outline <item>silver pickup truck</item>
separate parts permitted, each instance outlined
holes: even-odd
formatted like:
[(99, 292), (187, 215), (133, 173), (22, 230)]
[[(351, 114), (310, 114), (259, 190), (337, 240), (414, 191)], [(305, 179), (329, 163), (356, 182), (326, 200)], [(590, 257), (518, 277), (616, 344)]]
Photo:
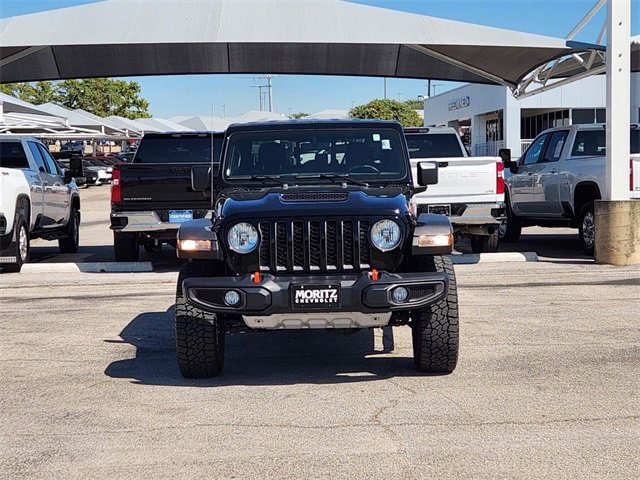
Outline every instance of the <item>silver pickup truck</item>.
[[(500, 228), (501, 241), (514, 242), (519, 239), (522, 227), (534, 225), (549, 227), (578, 227), (580, 240), (585, 253), (593, 256), (595, 239), (594, 201), (601, 199), (605, 188), (606, 133), (604, 123), (558, 127), (546, 130), (539, 134), (517, 162), (511, 162), (506, 177), (507, 218)], [(634, 123), (631, 127), (630, 158), (630, 198), (640, 198), (640, 174), (633, 172), (640, 172), (640, 127)]]
[(79, 242), (80, 200), (77, 187), (73, 179), (76, 174), (81, 175), (82, 169), (81, 165), (74, 165), (73, 169), (62, 171), (44, 144), (34, 138), (14, 136), (2, 136), (0, 140), (0, 268), (6, 272), (18, 272), (29, 259), (30, 239), (39, 238), (58, 241), (61, 253), (77, 252)]

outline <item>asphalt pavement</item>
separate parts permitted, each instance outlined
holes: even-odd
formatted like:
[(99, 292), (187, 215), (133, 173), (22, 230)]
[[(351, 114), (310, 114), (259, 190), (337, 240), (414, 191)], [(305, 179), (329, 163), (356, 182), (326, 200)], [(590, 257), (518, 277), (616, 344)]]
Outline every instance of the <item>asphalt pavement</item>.
[[(266, 332), (228, 336), (224, 376), (200, 382), (181, 378), (175, 360), (172, 314), (178, 262), (168, 247), (155, 257), (143, 253), (141, 260), (152, 261), (155, 271), (143, 273), (30, 272), (0, 275), (0, 308), (3, 331), (0, 340), (0, 478), (23, 479), (327, 478), (333, 479), (516, 478), (637, 479), (640, 475), (640, 268), (598, 265), (571, 249), (574, 233), (546, 231), (524, 235), (521, 250), (538, 252), (539, 261), (457, 265), (461, 328), (460, 362), (453, 375), (427, 376), (413, 370), (410, 331), (405, 327), (343, 335), (324, 331)], [(107, 186), (83, 190), (83, 224), (80, 255), (84, 261), (110, 261)], [(36, 263), (77, 262), (79, 257), (61, 259), (53, 247), (36, 241), (33, 252)]]

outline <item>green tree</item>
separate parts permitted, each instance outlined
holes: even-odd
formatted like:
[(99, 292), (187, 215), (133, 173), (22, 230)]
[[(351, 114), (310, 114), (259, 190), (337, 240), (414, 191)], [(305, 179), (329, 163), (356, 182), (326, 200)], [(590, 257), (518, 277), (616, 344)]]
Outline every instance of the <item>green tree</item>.
[(140, 96), (141, 88), (138, 82), (101, 78), (81, 80), (65, 80), (60, 82), (42, 81), (31, 83), (0, 84), (0, 92), (11, 95), (20, 99), (37, 105), (50, 102), (55, 103), (70, 109), (75, 109), (79, 108), (103, 117), (115, 115), (133, 119), (151, 117), (148, 112), (149, 102)]
[(404, 103), (414, 110), (423, 110), (424, 108), (424, 101), (416, 99), (409, 99), (411, 100), (406, 100), (402, 103)]
[(49, 81), (39, 81), (34, 83), (22, 83), (4, 84), (0, 85), (0, 91), (7, 94), (36, 105), (51, 102), (56, 102), (58, 98), (57, 90), (55, 84)]
[(102, 117), (116, 115), (127, 118), (147, 118), (151, 116), (148, 112), (149, 102), (140, 97), (141, 87), (137, 82), (100, 78), (81, 80), (64, 80), (58, 84), (61, 106), (72, 109), (82, 109)]
[(293, 113), (288, 117), (291, 119), (300, 119), (309, 115), (309, 113), (301, 112), (296, 112), (298, 113)]
[(364, 105), (357, 106), (350, 110), (349, 114), (351, 118), (366, 119), (397, 120), (405, 127), (416, 126), (423, 126), (423, 121), (413, 108), (403, 102), (389, 99), (376, 99)]

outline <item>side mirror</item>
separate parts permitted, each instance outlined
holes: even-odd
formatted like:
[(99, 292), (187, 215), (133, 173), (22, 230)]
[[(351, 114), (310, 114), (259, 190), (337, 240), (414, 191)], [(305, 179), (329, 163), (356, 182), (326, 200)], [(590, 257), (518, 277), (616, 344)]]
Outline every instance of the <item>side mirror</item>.
[(191, 168), (191, 186), (194, 191), (198, 191), (206, 193), (211, 189), (212, 178), (216, 177), (219, 169), (219, 165), (214, 163), (213, 168), (209, 165), (196, 165)]
[(417, 165), (417, 179), (418, 185), (422, 186), (433, 185), (438, 183), (438, 164), (435, 162), (419, 162)]
[(504, 164), (505, 167), (510, 167), (511, 161), (511, 153), (510, 149), (499, 149), (499, 150), (498, 154)]
[(511, 158), (511, 153), (510, 149), (499, 149), (498, 154), (502, 161), (505, 169), (509, 169), (512, 173), (517, 173), (517, 167), (518, 169), (517, 161), (513, 161)]

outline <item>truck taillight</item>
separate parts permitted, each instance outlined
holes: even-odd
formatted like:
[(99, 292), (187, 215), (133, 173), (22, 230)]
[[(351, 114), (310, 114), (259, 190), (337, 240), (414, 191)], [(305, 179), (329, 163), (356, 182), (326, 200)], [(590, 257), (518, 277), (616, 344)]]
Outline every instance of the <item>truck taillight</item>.
[(504, 164), (501, 162), (496, 162), (496, 194), (505, 194), (504, 177)]
[(112, 171), (111, 192), (111, 202), (118, 203), (122, 201), (121, 188), (120, 181), (121, 177), (121, 173), (120, 169), (116, 166)]

